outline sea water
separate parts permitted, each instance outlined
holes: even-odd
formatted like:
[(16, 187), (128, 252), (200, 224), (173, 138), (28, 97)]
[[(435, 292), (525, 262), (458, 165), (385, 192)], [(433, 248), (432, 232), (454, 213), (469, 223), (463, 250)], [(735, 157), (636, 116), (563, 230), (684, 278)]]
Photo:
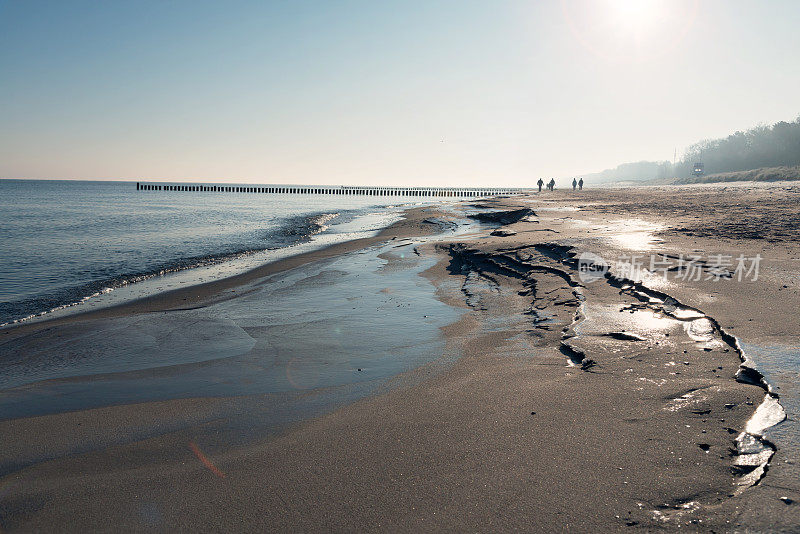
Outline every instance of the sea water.
[[(163, 279), (167, 274), (213, 266), (217, 275), (227, 275), (305, 250), (371, 234), (399, 217), (401, 199), (386, 197), (361, 197), (326, 195), (288, 195), (198, 192), (137, 191), (133, 182), (91, 181), (0, 180), (0, 325), (22, 320), (81, 302), (110, 300), (104, 295), (127, 288), (131, 298), (167, 288), (174, 279)], [(195, 274), (183, 277), (180, 283), (200, 281)], [(137, 284), (137, 292), (130, 291), (130, 284)]]

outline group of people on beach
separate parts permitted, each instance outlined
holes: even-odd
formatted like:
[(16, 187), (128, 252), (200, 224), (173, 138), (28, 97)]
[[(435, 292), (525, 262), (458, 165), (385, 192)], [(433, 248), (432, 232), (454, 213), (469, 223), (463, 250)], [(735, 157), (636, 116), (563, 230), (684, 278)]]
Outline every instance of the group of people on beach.
[[(582, 190), (584, 183), (583, 177), (579, 179), (573, 178), (572, 186), (574, 191), (577, 187)], [(551, 178), (551, 180), (547, 183), (546, 188), (551, 191), (553, 191), (555, 186), (555, 180)], [(538, 187), (538, 190), (540, 193), (545, 182), (540, 178), (537, 183)]]

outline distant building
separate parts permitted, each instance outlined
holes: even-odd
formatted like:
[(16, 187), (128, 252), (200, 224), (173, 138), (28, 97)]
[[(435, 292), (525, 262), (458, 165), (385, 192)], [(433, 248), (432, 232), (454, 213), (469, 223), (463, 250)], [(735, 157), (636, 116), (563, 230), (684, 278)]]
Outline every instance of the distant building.
[(694, 164), (693, 169), (693, 174), (696, 176), (700, 176), (704, 174), (704, 164), (700, 162), (698, 162)]

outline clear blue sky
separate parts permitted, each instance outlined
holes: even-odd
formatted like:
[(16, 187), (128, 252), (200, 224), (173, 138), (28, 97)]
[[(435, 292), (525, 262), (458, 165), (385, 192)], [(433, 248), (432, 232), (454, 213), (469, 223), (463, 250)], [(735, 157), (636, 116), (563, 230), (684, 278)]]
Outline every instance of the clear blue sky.
[(800, 113), (800, 1), (681, 0), (405, 1), (76, 1), (0, 0), (0, 177), (151, 179), (300, 183), (435, 185), (527, 185), (540, 176), (565, 177), (644, 159), (670, 159), (690, 143), (764, 123), (795, 119)]

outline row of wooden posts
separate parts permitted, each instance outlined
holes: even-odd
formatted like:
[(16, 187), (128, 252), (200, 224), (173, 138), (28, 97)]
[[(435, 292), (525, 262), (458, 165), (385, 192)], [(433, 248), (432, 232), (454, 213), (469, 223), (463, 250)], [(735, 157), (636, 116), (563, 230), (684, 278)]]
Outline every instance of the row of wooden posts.
[(245, 193), (337, 195), (397, 196), (454, 197), (476, 197), (517, 194), (524, 193), (525, 189), (491, 188), (424, 188), (390, 187), (343, 186), (339, 187), (283, 185), (279, 186), (201, 185), (141, 183), (137, 181), (136, 186), (137, 191), (169, 191)]

